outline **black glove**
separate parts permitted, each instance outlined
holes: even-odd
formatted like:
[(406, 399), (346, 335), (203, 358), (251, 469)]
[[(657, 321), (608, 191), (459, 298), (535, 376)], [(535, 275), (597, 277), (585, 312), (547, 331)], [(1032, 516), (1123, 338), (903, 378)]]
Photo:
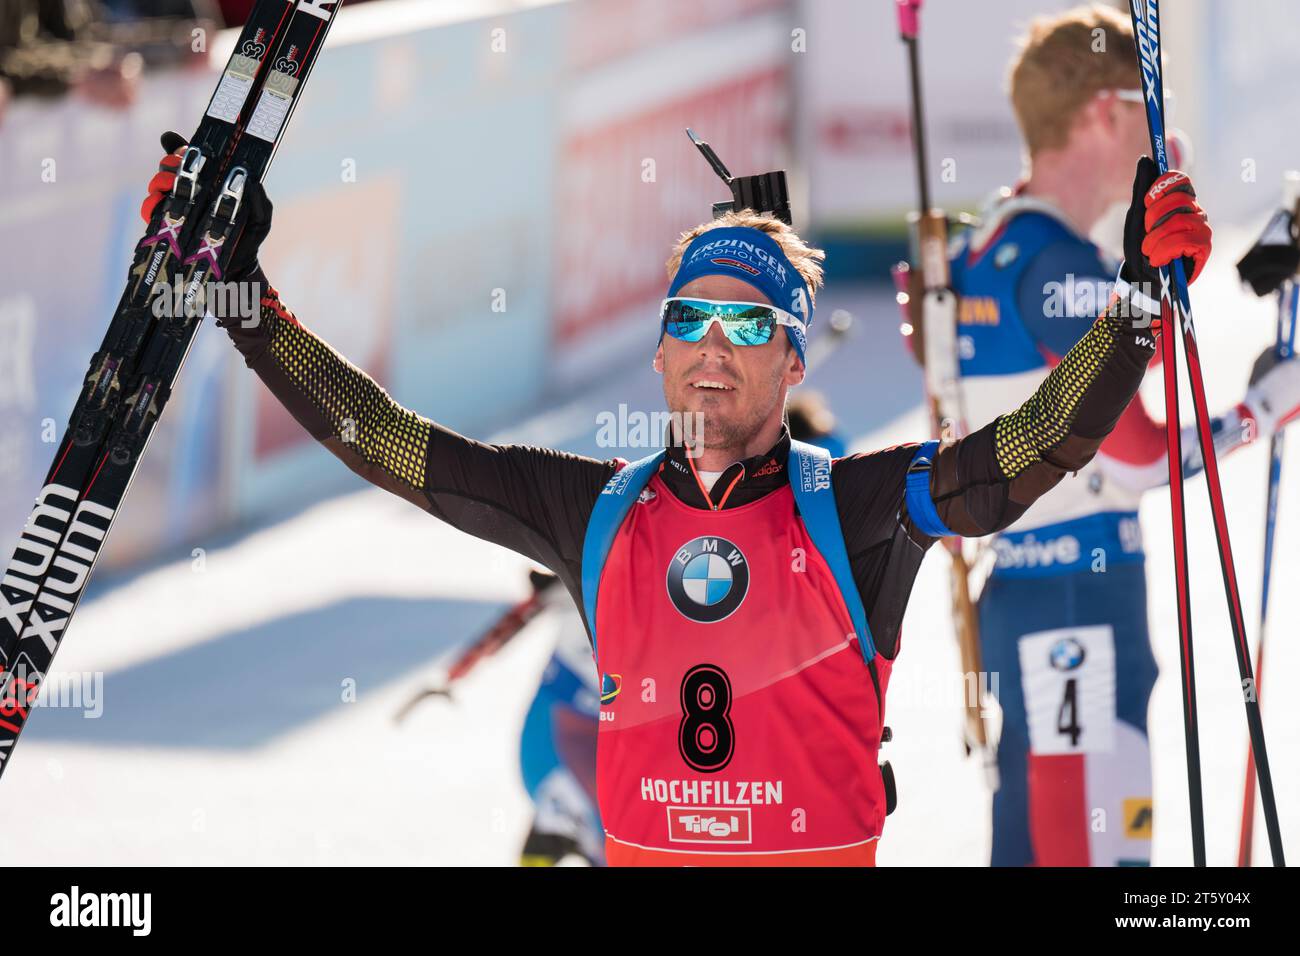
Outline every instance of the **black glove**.
[(273, 205), (260, 181), (251, 180), (246, 183), (240, 213), (242, 217), (242, 231), (237, 233), (236, 241), (225, 276), (232, 281), (242, 281), (255, 277), (264, 279), (258, 259), (258, 250), (270, 232), (273, 213)]
[[(228, 281), (244, 281), (255, 278), (263, 278), (257, 258), (260, 246), (270, 232), (273, 206), (260, 182), (250, 181), (245, 184), (241, 207), (237, 215), (236, 239), (223, 277)], [(170, 130), (162, 135), (161, 142), (166, 154), (158, 172), (149, 184), (149, 194), (142, 207), (141, 213), (146, 222), (150, 221), (158, 204), (170, 193), (175, 182), (178, 161), (175, 154), (188, 144), (185, 138)], [(203, 215), (207, 209), (193, 211), (190, 215)]]
[(179, 134), (173, 131), (167, 131), (160, 136), (160, 141), (165, 153), (169, 155), (177, 152), (182, 148), (188, 145), (187, 140)]
[(1278, 210), (1269, 221), (1258, 240), (1237, 264), (1237, 270), (1243, 282), (1248, 283), (1257, 296), (1265, 296), (1277, 290), (1285, 280), (1294, 276), (1300, 267), (1300, 243), (1297, 236), (1297, 224), (1291, 210)]

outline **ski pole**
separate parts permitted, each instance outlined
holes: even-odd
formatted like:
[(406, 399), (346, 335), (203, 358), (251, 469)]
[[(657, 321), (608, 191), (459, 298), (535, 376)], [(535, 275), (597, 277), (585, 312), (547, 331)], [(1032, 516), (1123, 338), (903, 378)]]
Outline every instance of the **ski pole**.
[[(1205, 844), (1194, 677), (1186, 532), (1186, 519), (1181, 467), (1174, 333), (1181, 334), (1221, 569), (1229, 610), (1253, 756), (1274, 865), (1285, 865), (1267, 752), (1232, 553), (1198, 347), (1182, 260), (1178, 259), (1160, 269), (1161, 335), (1166, 404), (1166, 427), (1175, 549), (1175, 566), (1181, 646), (1185, 725), (1194, 864), (1205, 866)], [(1161, 175), (1168, 171), (1158, 0), (1129, 0), (1153, 156)]]
[(530, 576), (533, 594), (512, 606), (463, 652), (457, 658), (447, 670), (446, 678), (441, 684), (423, 689), (410, 698), (394, 715), (394, 722), (400, 724), (418, 703), (430, 697), (439, 696), (451, 699), (451, 685), (465, 677), (483, 660), (495, 654), (521, 632), (544, 608), (544, 593), (559, 579), (553, 575), (532, 569)]
[[(1255, 660), (1256, 692), (1260, 690), (1263, 678), (1265, 643), (1281, 471), (1284, 449), (1284, 432), (1279, 429), (1271, 438), (1269, 466), (1267, 481), (1264, 550), (1262, 573), (1259, 636)], [(1278, 292), (1278, 309), (1275, 348), (1278, 359), (1294, 356), (1297, 316), (1300, 305), (1300, 285), (1293, 280)], [(1248, 745), (1243, 794), (1243, 804), (1238, 859), (1238, 867), (1252, 866), (1254, 834), (1254, 815), (1256, 799), (1256, 778), (1252, 748)], [(1293, 189), (1300, 185), (1300, 175), (1289, 181)], [(1288, 204), (1294, 212), (1298, 211), (1296, 201)]]
[[(956, 336), (956, 297), (951, 288), (947, 257), (948, 221), (944, 212), (932, 208), (928, 185), (924, 114), (919, 59), (919, 13), (922, 0), (896, 0), (900, 35), (907, 50), (912, 112), (912, 126), (919, 201), (915, 250), (923, 282), (923, 294), (914, 352), (922, 366), (934, 436), (957, 437), (965, 431)], [(983, 673), (977, 618), (970, 592), (970, 565), (963, 551), (960, 536), (943, 540), (950, 557), (950, 586), (953, 615), (963, 675), (968, 683), (965, 696), (965, 732), (967, 750), (981, 752), (992, 789), (998, 788), (996, 756), (983, 713), (982, 689)]]

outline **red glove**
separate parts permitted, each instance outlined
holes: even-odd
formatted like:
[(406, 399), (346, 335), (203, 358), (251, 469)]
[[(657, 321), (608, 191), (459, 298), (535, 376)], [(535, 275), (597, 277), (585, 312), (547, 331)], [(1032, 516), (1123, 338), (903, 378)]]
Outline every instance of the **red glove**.
[(1154, 267), (1164, 266), (1181, 256), (1192, 261), (1186, 270), (1188, 284), (1195, 280), (1210, 255), (1212, 235), (1205, 211), (1196, 201), (1196, 194), (1186, 174), (1172, 169), (1158, 178), (1145, 194), (1146, 212), (1144, 221), (1146, 234), (1141, 246), (1142, 253)]
[(1159, 175), (1155, 162), (1144, 156), (1138, 162), (1134, 183), (1134, 192), (1125, 227), (1125, 279), (1149, 283), (1151, 288), (1159, 289), (1157, 269), (1182, 256), (1188, 284), (1197, 278), (1211, 252), (1212, 234), (1205, 212), (1199, 204), (1190, 180), (1185, 173), (1174, 170)]
[(168, 132), (161, 137), (163, 148), (168, 153), (159, 164), (159, 170), (150, 181), (148, 187), (148, 195), (142, 204), (140, 212), (145, 222), (150, 223), (158, 206), (171, 191), (174, 185), (176, 176), (186, 145), (185, 140), (176, 133)]

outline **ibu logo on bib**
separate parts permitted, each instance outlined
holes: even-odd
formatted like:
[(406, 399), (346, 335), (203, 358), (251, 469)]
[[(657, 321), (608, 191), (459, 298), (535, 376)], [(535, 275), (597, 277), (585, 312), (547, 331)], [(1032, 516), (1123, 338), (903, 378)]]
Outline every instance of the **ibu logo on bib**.
[(667, 592), (675, 608), (689, 620), (699, 623), (715, 623), (728, 617), (740, 607), (747, 593), (749, 582), (748, 562), (738, 547), (726, 539), (715, 536), (701, 536), (680, 547), (669, 564), (666, 582)]

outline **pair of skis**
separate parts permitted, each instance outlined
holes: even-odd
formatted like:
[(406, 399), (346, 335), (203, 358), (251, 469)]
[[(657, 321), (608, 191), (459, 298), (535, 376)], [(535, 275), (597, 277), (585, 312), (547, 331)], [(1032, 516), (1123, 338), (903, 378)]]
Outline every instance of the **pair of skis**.
[[(899, 294), (920, 298), (919, 322), (912, 323), (913, 349), (922, 366), (933, 437), (950, 441), (963, 436), (967, 427), (961, 393), (957, 337), (957, 298), (952, 289), (948, 259), (948, 220), (945, 212), (931, 207), (928, 184), (924, 118), (918, 50), (920, 0), (897, 0), (900, 34), (908, 53), (914, 151), (916, 159), (920, 209), (915, 226), (913, 259), (920, 265), (920, 276), (902, 263), (895, 274), (900, 280), (905, 271), (907, 286)], [(968, 752), (978, 752), (993, 791), (998, 789), (996, 751), (985, 716), (982, 661), (977, 618), (970, 585), (971, 564), (963, 549), (963, 538), (953, 536), (942, 541), (950, 557), (950, 592), (962, 673), (965, 681), (965, 738)]]
[(205, 313), (210, 280), (220, 280), (242, 229), (241, 205), (247, 183), (264, 178), (342, 0), (259, 0), (251, 13), (195, 135), (182, 156), (173, 192), (161, 202), (136, 250), (125, 289), (90, 368), (51, 467), (0, 584), (0, 775), (4, 771), (76, 607)]
[[(1186, 746), (1194, 866), (1206, 865), (1191, 613), (1176, 360), (1176, 335), (1180, 332), (1194, 407), (1198, 440), (1202, 457), (1246, 711), (1252, 755), (1274, 866), (1284, 866), (1283, 848), (1266, 749), (1260, 709), (1229, 536), (1226, 515), (1200, 361), (1182, 260), (1177, 258), (1169, 266), (1160, 268), (1161, 346), (1166, 408), (1166, 435), (1171, 499)], [(1153, 156), (1162, 175), (1168, 168), (1158, 0), (1129, 0)]]

